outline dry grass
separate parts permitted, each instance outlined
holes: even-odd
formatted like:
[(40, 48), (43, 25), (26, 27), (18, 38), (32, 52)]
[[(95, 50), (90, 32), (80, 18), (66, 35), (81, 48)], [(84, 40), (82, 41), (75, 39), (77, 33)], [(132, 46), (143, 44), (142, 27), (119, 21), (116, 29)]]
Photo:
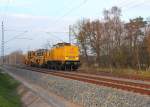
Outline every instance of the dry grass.
[(131, 78), (133, 76), (146, 79), (150, 79), (150, 70), (145, 71), (147, 70), (139, 70), (128, 68), (116, 69), (118, 68), (107, 68), (93, 67), (89, 67), (85, 65), (84, 65), (78, 70), (81, 72), (93, 74), (106, 74), (116, 76), (124, 76), (128, 77), (129, 76)]

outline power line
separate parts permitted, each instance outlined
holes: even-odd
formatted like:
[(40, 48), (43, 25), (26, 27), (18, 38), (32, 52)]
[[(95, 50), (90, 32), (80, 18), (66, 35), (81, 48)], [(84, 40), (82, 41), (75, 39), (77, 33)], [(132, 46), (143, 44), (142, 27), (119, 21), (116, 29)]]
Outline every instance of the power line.
[[(54, 22), (54, 24), (56, 24), (61, 20), (72, 12), (76, 10), (77, 9), (81, 8), (84, 4), (86, 4), (88, 0), (85, 0), (78, 5), (74, 7), (67, 12), (59, 18), (55, 20), (57, 21)], [(68, 31), (69, 35), (69, 42), (71, 42), (70, 31), (70, 26), (69, 28), (69, 33)], [(62, 41), (62, 40), (61, 39), (61, 41)], [(64, 42), (64, 41), (63, 40), (63, 42)]]
[(5, 44), (15, 39), (20, 36), (21, 36), (29, 31), (24, 31), (24, 32), (18, 35), (17, 35), (10, 39), (4, 42)]
[(23, 32), (28, 30), (21, 30), (11, 29), (7, 29), (7, 27), (5, 31), (14, 32)]
[(63, 42), (65, 41), (55, 35), (51, 32), (45, 32), (48, 34), (55, 36), (55, 39), (56, 37), (59, 41)]
[(86, 4), (88, 0), (84, 0), (83, 2), (76, 6), (71, 9), (62, 16), (60, 18), (56, 19), (55, 24), (58, 23), (58, 22), (69, 14), (77, 9), (81, 8), (84, 4)]
[(138, 0), (134, 1), (136, 0), (128, 1), (130, 0), (125, 0), (123, 1), (118, 4), (115, 5), (122, 7), (129, 6), (131, 3), (131, 5), (137, 1)]
[(128, 8), (124, 10), (127, 10), (133, 8), (134, 8), (141, 5), (146, 3), (148, 0), (144, 0), (144, 1), (131, 6)]
[(118, 6), (122, 8), (126, 8), (122, 10), (129, 10), (127, 9), (135, 8), (135, 7), (140, 5), (146, 2), (147, 1), (149, 0), (143, 0), (139, 2), (136, 0), (131, 0), (133, 1), (126, 2), (124, 1), (118, 4), (115, 4)]
[(16, 38), (14, 39), (18, 39), (29, 40), (34, 40), (32, 38), (28, 38), (22, 37), (24, 38)]
[(61, 8), (58, 8), (60, 9), (54, 12), (58, 14), (60, 13), (58, 12), (61, 12), (65, 9), (67, 8), (65, 7), (69, 8), (67, 6), (71, 4), (72, 2), (72, 0), (68, 2), (67, 5), (65, 3), (65, 6)]

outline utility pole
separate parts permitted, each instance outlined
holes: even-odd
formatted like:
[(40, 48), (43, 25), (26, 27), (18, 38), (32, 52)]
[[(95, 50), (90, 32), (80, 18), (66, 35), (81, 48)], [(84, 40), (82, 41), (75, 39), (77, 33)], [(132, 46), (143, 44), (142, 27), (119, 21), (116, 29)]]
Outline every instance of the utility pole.
[(6, 63), (5, 62), (4, 55), (4, 24), (2, 20), (2, 39), (1, 44), (2, 42), (1, 46), (2, 44), (1, 48), (1, 52), (2, 60), (2, 64)]
[(69, 42), (71, 45), (71, 25), (69, 25)]

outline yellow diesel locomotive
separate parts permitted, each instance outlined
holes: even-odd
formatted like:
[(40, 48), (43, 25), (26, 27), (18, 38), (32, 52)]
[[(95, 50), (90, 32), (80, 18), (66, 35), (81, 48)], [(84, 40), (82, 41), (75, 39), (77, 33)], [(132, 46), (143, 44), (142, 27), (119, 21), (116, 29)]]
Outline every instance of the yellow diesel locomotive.
[(25, 59), (25, 64), (32, 66), (42, 67), (46, 67), (50, 69), (65, 70), (74, 70), (78, 69), (80, 65), (79, 54), (79, 48), (76, 46), (69, 43), (59, 43), (55, 45), (51, 48), (53, 49), (46, 50), (48, 49), (40, 49), (36, 51), (29, 51), (26, 56)]

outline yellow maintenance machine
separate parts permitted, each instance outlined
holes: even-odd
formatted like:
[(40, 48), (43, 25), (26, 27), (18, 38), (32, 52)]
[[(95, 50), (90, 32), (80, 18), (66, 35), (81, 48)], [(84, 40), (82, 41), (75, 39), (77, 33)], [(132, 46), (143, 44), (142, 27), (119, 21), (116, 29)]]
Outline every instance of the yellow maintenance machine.
[(28, 51), (27, 55), (25, 55), (25, 64), (30, 65), (32, 65), (34, 62), (35, 56), (35, 52), (33, 51)]
[[(33, 56), (35, 57), (31, 59), (30, 58), (32, 57), (28, 57), (29, 62), (33, 61), (33, 63), (30, 63), (31, 65), (32, 66), (47, 67), (51, 69), (58, 69), (67, 70), (65, 69), (70, 70), (74, 70), (78, 69), (80, 65), (79, 56), (79, 48), (77, 46), (73, 45), (72, 45), (69, 43), (59, 43), (55, 45), (54, 45), (52, 49), (48, 50), (43, 49), (35, 51)], [(29, 51), (28, 53), (30, 53)]]

